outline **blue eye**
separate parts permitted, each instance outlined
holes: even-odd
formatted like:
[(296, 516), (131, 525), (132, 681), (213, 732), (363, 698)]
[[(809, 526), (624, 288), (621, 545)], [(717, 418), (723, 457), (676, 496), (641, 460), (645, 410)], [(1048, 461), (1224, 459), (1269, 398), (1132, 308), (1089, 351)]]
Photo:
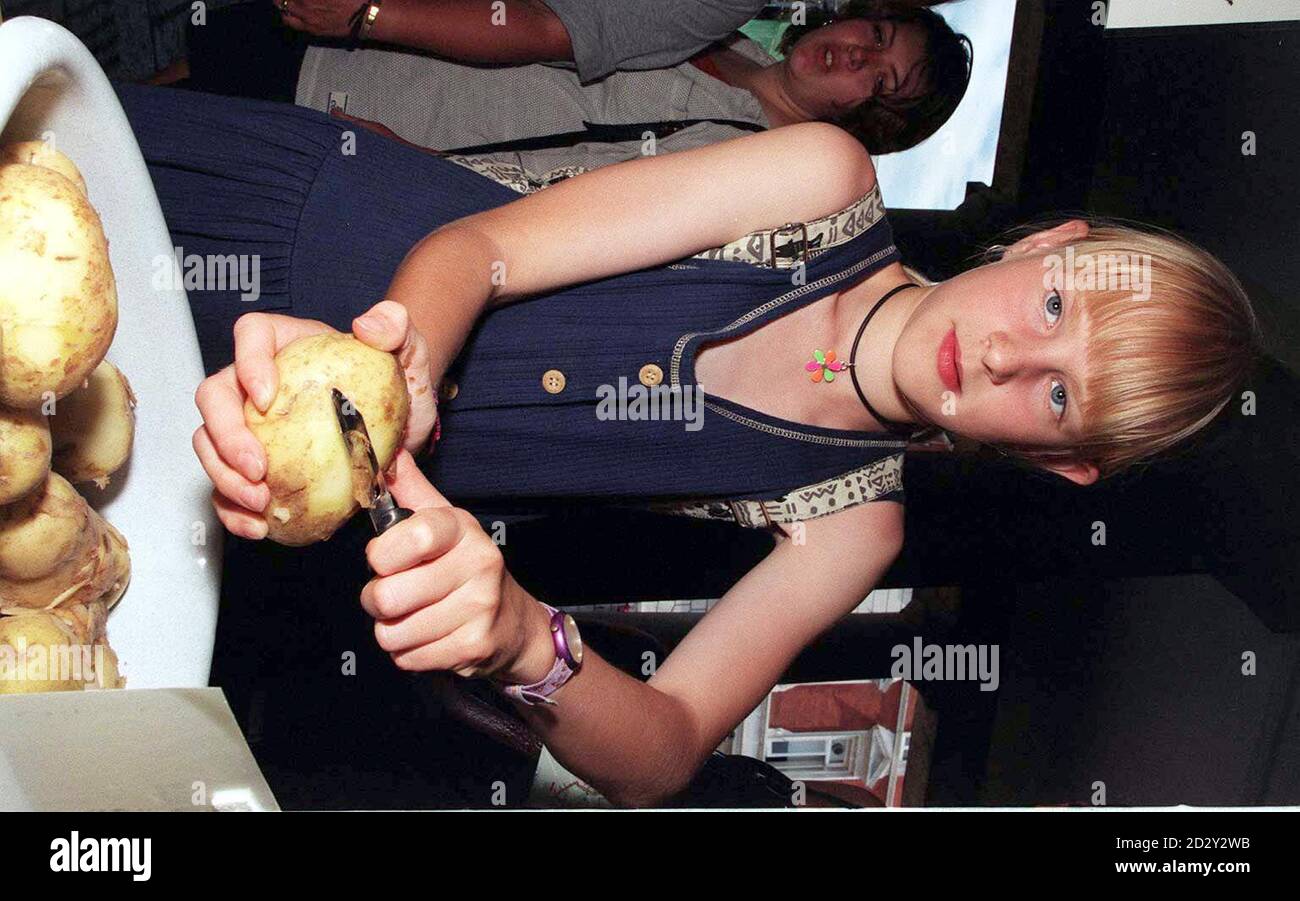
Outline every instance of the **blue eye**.
[(1058, 291), (1054, 290), (1044, 298), (1044, 309), (1048, 318), (1049, 324), (1054, 326), (1061, 316), (1063, 312), (1064, 302)]
[(1067, 394), (1065, 386), (1057, 380), (1053, 380), (1051, 384), (1051, 390), (1049, 394), (1049, 402), (1053, 411), (1059, 419), (1064, 417), (1067, 400)]

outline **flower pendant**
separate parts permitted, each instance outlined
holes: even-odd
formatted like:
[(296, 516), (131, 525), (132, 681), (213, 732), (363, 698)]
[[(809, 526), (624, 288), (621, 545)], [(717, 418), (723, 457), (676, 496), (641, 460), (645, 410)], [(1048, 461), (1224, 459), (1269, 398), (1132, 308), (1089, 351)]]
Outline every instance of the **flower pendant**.
[(836, 373), (844, 371), (848, 368), (846, 364), (838, 361), (834, 350), (824, 353), (820, 350), (813, 350), (814, 359), (805, 365), (805, 370), (810, 373), (810, 378), (813, 383), (822, 382), (830, 383), (834, 381)]

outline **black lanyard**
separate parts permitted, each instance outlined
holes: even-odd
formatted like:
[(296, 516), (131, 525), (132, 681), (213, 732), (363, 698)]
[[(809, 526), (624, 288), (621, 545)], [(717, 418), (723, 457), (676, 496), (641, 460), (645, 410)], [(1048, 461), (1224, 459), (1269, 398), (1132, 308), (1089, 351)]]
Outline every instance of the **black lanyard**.
[(614, 143), (645, 140), (648, 131), (658, 140), (694, 125), (702, 123), (712, 123), (754, 132), (765, 130), (765, 126), (748, 121), (724, 119), (687, 119), (642, 123), (612, 124), (584, 122), (584, 129), (562, 133), (483, 144), (442, 151), (449, 154), (474, 155), (507, 152), (533, 151), (572, 146), (583, 142)]

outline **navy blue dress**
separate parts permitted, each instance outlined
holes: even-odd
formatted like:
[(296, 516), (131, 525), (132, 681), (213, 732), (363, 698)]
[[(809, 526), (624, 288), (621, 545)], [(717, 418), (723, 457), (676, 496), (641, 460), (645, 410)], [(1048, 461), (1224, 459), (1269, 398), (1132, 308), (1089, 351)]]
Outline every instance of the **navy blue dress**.
[[(899, 258), (887, 220), (880, 213), (867, 229), (809, 257), (804, 283), (793, 285), (790, 270), (724, 259), (698, 257), (572, 287), (493, 311), (481, 320), (447, 375), (457, 392), (442, 404), (443, 437), (422, 468), (446, 496), (478, 513), (527, 514), (560, 502), (676, 506), (708, 501), (725, 515), (735, 499), (770, 502), (758, 514), (786, 510), (788, 521), (827, 513), (862, 500), (902, 500), (902, 441), (897, 436), (821, 428), (778, 419), (716, 397), (707, 398), (702, 429), (688, 430), (680, 420), (613, 421), (597, 417), (601, 386), (637, 385), (647, 367), (659, 370), (664, 386), (693, 386), (695, 353), (708, 341), (744, 334), (870, 275)], [(485, 176), (305, 108), (154, 88), (120, 86), (119, 94), (150, 169), (175, 245), (187, 255), (258, 255), (261, 275), (260, 297), (243, 302), (236, 286), (206, 286), (188, 292), (209, 373), (233, 360), (232, 325), (243, 312), (265, 310), (313, 318), (347, 331), (353, 318), (382, 298), (401, 259), (421, 237), (451, 220), (519, 198), (520, 194)], [(563, 388), (553, 393), (544, 387), (544, 374), (563, 373)], [(834, 482), (875, 464), (867, 483)], [(752, 516), (735, 515), (743, 525), (764, 525)], [(800, 504), (785, 503), (802, 489)], [(697, 505), (693, 515), (713, 515)]]

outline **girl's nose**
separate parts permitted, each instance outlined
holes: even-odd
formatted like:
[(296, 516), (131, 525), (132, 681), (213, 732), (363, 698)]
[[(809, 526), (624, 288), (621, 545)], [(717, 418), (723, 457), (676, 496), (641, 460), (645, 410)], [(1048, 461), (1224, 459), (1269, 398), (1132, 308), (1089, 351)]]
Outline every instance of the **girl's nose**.
[(1005, 332), (993, 332), (985, 340), (984, 354), (981, 361), (993, 382), (999, 384), (1013, 377), (1022, 365), (1021, 351)]
[(852, 73), (858, 71), (866, 64), (867, 54), (866, 49), (858, 45), (850, 45), (847, 56), (847, 66)]

